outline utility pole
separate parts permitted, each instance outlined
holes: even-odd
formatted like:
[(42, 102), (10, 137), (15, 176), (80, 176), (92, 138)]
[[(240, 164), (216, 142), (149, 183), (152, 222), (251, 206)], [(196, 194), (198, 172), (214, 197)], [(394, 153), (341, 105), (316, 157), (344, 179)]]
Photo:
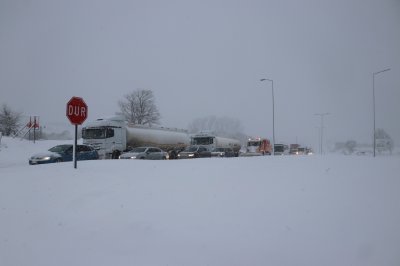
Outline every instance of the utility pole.
[(323, 135), (324, 121), (324, 117), (325, 115), (329, 115), (331, 113), (317, 113), (314, 115), (319, 116), (320, 116), (321, 120), (320, 121), (321, 125), (320, 126), (320, 153), (322, 156), (323, 152)]
[(379, 75), (378, 74), (391, 70), (390, 69), (391, 68), (386, 69), (376, 72), (373, 73), (373, 157), (375, 157), (376, 153), (376, 131), (375, 114), (375, 75)]
[(272, 84), (272, 118), (273, 136), (272, 153), (272, 155), (275, 155), (275, 112), (274, 95), (274, 89), (273, 80), (271, 79), (264, 78), (259, 80), (262, 82), (265, 81), (270, 81)]

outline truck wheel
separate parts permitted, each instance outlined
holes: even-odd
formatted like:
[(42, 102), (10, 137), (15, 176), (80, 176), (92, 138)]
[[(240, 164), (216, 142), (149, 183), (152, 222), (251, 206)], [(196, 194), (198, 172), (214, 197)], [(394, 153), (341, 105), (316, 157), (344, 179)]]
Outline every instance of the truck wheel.
[(121, 153), (117, 150), (116, 150), (114, 151), (113, 151), (112, 155), (112, 159), (118, 159)]
[(177, 155), (175, 151), (173, 150), (169, 152), (169, 158), (172, 159), (176, 159), (177, 157)]

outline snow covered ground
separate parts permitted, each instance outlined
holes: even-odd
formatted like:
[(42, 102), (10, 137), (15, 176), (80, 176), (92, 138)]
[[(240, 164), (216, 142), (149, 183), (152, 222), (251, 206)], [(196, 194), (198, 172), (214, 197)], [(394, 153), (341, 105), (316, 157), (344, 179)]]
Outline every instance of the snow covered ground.
[(3, 137), (0, 150), (0, 266), (109, 265), (300, 265), (309, 266), (400, 265), (400, 157), (342, 156), (338, 155), (316, 156), (292, 156), (240, 158), (213, 158), (190, 160), (154, 161), (118, 160), (78, 162), (78, 169), (74, 169), (72, 162), (46, 165), (28, 166), (28, 158), (32, 154), (62, 143), (58, 141), (38, 141), (34, 143)]

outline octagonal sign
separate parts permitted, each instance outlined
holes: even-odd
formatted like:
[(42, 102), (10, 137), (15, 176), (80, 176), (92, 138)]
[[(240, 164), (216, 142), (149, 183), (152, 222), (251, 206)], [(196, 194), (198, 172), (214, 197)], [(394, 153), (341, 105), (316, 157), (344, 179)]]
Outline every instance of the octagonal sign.
[(66, 115), (72, 124), (76, 125), (80, 125), (86, 120), (88, 113), (88, 109), (87, 105), (83, 99), (79, 97), (72, 97), (68, 102), (66, 108)]

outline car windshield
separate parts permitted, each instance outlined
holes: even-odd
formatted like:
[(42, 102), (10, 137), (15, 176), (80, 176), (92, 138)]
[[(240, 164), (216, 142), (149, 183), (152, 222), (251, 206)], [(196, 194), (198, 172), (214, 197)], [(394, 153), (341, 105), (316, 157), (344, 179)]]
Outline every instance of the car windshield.
[(64, 152), (72, 147), (72, 145), (60, 145), (53, 147), (50, 149), (48, 150), (52, 152), (60, 153)]
[(129, 151), (130, 152), (134, 153), (138, 153), (145, 152), (146, 148), (144, 147), (137, 147), (139, 148), (135, 148)]
[(191, 146), (187, 148), (184, 150), (187, 152), (193, 152), (197, 151), (199, 147), (197, 146)]

